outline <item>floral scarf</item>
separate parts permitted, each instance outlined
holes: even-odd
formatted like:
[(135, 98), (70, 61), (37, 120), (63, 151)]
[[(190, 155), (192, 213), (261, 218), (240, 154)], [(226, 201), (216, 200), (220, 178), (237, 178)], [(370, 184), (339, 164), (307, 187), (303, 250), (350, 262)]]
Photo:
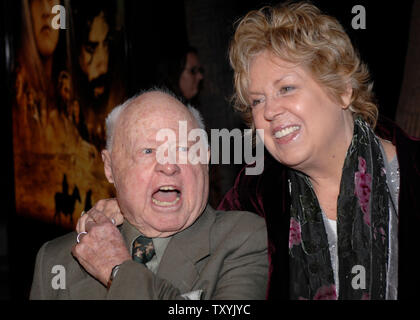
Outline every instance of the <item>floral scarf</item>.
[[(352, 300), (369, 299), (376, 300), (385, 299), (388, 253), (389, 197), (384, 166), (384, 162), (380, 147), (380, 142), (371, 129), (362, 119), (355, 119), (353, 138), (347, 153), (343, 168), (337, 207), (337, 233), (339, 288), (339, 299)], [(337, 299), (328, 241), (320, 206), (308, 176), (290, 169), (289, 180), (291, 199), (291, 212), (289, 242), (290, 284), (290, 299)]]

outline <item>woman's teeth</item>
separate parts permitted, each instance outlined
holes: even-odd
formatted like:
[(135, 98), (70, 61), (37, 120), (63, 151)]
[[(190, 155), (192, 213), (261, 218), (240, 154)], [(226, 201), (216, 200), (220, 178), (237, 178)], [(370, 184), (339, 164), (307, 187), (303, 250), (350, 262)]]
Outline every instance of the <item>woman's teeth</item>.
[(299, 130), (300, 127), (298, 126), (292, 126), (275, 132), (274, 136), (276, 137), (274, 138), (281, 138), (298, 130)]

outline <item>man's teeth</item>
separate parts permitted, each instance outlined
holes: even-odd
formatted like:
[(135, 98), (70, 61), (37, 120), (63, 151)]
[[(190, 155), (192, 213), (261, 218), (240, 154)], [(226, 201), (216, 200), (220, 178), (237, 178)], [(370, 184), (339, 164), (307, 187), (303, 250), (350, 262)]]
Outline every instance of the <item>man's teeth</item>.
[(171, 202), (163, 201), (156, 200), (156, 199), (152, 197), (152, 202), (156, 204), (156, 205), (163, 206), (170, 206), (175, 204), (180, 200), (180, 196), (178, 194), (175, 200)]
[(163, 187), (162, 187), (158, 190), (166, 191), (175, 190), (175, 188), (170, 186), (165, 186)]
[[(152, 202), (157, 205), (162, 206), (171, 206), (177, 203), (180, 199), (180, 196), (178, 191), (176, 198), (175, 199), (175, 200), (168, 202), (170, 201), (161, 201), (156, 199), (152, 197)], [(159, 188), (159, 191), (176, 191), (178, 190), (174, 187), (170, 186), (163, 186)]]
[(274, 133), (275, 138), (281, 138), (289, 134), (290, 134), (295, 131), (299, 130), (300, 127), (298, 126), (292, 126), (278, 131)]

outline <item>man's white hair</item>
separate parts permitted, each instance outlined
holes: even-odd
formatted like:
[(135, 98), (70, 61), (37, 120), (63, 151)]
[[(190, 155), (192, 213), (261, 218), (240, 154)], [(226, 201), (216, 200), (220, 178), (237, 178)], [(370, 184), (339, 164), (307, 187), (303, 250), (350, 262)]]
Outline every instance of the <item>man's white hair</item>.
[[(182, 103), (178, 97), (174, 93), (167, 89), (157, 88), (153, 88), (146, 90), (144, 90), (130, 98), (121, 104), (117, 106), (110, 112), (106, 118), (105, 122), (106, 130), (106, 148), (110, 153), (112, 150), (114, 135), (115, 125), (122, 112), (136, 100), (140, 96), (147, 93), (152, 92), (157, 92), (165, 94), (170, 96), (175, 99), (179, 102)], [(202, 115), (197, 109), (188, 104), (186, 107), (196, 121), (199, 128), (205, 131), (205, 126)]]

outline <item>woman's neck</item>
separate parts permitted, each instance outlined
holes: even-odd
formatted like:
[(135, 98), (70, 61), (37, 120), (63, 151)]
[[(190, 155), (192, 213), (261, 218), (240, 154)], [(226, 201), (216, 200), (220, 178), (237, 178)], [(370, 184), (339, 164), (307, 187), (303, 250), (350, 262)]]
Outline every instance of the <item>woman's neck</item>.
[(342, 169), (344, 164), (345, 154), (343, 158), (341, 156), (339, 160), (337, 155), (330, 163), (329, 167), (320, 168), (320, 170), (315, 170), (308, 175), (310, 181), (319, 203), (323, 211), (329, 219), (336, 220), (337, 212), (337, 202), (340, 190), (341, 179), (342, 175)]
[(317, 157), (311, 161), (311, 163), (301, 170), (304, 173), (308, 176), (314, 186), (321, 186), (334, 184), (339, 185), (341, 180), (342, 170), (347, 153), (353, 138), (353, 133), (354, 125), (352, 119), (350, 124), (349, 120), (344, 122), (344, 127), (341, 133), (336, 134), (333, 139), (325, 143), (325, 148), (319, 152)]
[(344, 120), (344, 126), (343, 131), (326, 144), (326, 148), (307, 168), (303, 168), (301, 171), (308, 176), (312, 184), (315, 193), (321, 206), (328, 218), (335, 220), (336, 218), (336, 212), (337, 200), (339, 193), (343, 168), (347, 153), (353, 137), (353, 131), (354, 127), (353, 118)]

